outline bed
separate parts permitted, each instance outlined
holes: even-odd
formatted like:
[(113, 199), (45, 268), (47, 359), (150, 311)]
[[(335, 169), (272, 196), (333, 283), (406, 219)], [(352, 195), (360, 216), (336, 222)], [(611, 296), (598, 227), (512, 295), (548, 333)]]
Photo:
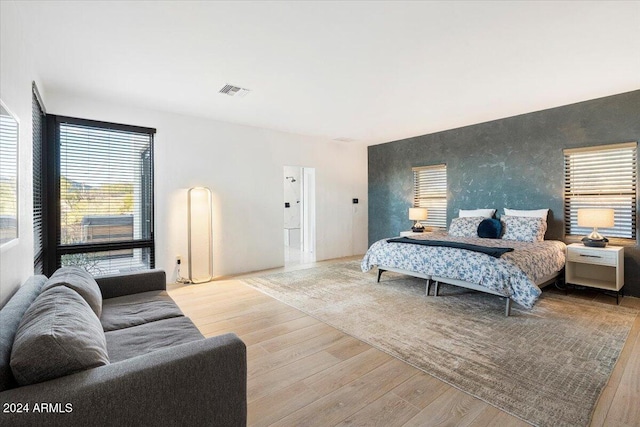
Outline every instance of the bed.
[(566, 246), (562, 241), (544, 240), (535, 242), (484, 238), (451, 236), (447, 232), (441, 231), (408, 238), (416, 241), (425, 240), (436, 240), (440, 242), (455, 242), (489, 248), (510, 248), (514, 249), (497, 257), (460, 248), (394, 242), (392, 238), (376, 241), (366, 253), (361, 264), (362, 271), (366, 272), (377, 266), (379, 282), (383, 272), (391, 271), (425, 279), (427, 280), (426, 293), (429, 296), (431, 284), (435, 283), (434, 296), (438, 296), (440, 282), (467, 288), (495, 295), (505, 299), (505, 315), (510, 316), (511, 300), (526, 308), (531, 308), (540, 296), (542, 287), (554, 282), (564, 267)]

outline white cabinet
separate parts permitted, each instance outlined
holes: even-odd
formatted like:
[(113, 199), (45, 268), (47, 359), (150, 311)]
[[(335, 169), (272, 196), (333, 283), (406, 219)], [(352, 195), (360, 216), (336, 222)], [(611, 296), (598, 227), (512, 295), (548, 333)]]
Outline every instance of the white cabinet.
[(567, 246), (567, 255), (565, 271), (565, 279), (566, 283), (581, 285), (606, 290), (613, 291), (619, 294), (624, 284), (624, 247), (609, 246), (604, 248), (587, 247), (579, 243), (575, 243)]

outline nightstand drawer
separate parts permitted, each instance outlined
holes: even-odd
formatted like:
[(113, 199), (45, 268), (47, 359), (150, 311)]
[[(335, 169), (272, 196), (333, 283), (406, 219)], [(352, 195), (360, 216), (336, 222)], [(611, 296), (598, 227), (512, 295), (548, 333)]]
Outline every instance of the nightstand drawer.
[(573, 262), (593, 264), (603, 265), (616, 266), (617, 262), (618, 254), (615, 252), (604, 251), (595, 249), (569, 247), (568, 249), (567, 260)]

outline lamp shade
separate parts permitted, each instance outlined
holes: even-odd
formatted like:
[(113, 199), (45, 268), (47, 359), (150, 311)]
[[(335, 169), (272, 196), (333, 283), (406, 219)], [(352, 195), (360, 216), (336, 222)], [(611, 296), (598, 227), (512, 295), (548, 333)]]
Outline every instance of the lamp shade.
[(428, 217), (428, 210), (425, 208), (409, 208), (409, 218), (410, 220), (419, 221), (426, 220)]
[(614, 209), (594, 209), (591, 208), (587, 209), (578, 209), (578, 226), (585, 227), (600, 227), (604, 228), (609, 227), (613, 227), (615, 223), (614, 220)]

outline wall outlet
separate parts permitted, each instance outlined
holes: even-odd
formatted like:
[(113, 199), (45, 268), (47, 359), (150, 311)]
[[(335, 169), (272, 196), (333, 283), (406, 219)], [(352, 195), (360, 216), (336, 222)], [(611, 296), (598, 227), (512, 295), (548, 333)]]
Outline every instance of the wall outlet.
[(176, 258), (176, 264), (180, 265), (182, 261), (182, 257), (179, 255), (177, 255)]

